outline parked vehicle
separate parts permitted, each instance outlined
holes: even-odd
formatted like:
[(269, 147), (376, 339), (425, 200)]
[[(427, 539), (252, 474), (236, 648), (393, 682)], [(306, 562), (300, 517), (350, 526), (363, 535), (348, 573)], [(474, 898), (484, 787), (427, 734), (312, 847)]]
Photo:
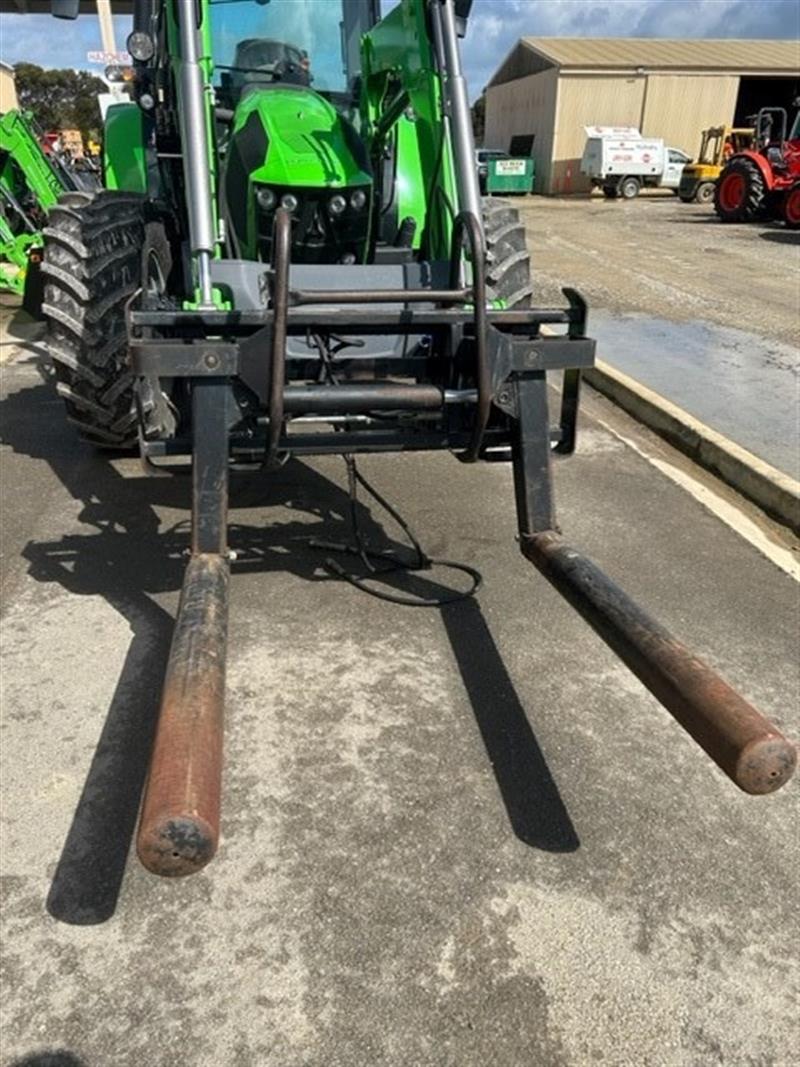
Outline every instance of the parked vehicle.
[(714, 205), (718, 217), (724, 222), (747, 222), (757, 218), (766, 219), (784, 218), (790, 227), (794, 227), (800, 219), (800, 205), (796, 205), (796, 184), (800, 179), (800, 110), (796, 116), (792, 129), (787, 136), (788, 116), (784, 108), (765, 108), (759, 111), (755, 125), (755, 143), (753, 147), (732, 156), (724, 168), (716, 188)]
[(730, 157), (751, 147), (755, 136), (754, 127), (732, 127), (724, 125), (707, 129), (702, 132), (700, 148), (697, 159), (687, 164), (683, 169), (678, 190), (678, 194), (682, 202), (710, 203), (713, 199), (716, 185), (723, 168)]
[(643, 187), (657, 187), (678, 190), (683, 168), (692, 158), (680, 149), (664, 145), (663, 139), (645, 138), (636, 127), (585, 126), (587, 140), (581, 163), (581, 173), (590, 177), (593, 186), (601, 188), (607, 198), (635, 198)]

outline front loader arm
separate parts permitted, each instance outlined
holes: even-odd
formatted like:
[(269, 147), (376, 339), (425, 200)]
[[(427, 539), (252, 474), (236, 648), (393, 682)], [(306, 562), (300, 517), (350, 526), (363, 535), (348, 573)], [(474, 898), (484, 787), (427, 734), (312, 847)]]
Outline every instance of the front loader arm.
[(37, 203), (43, 212), (55, 205), (62, 193), (66, 191), (65, 185), (41, 148), (24, 113), (15, 108), (0, 116), (0, 183), (13, 194), (15, 193), (13, 179), (9, 169), (15, 163)]
[[(457, 122), (458, 103), (453, 101), (461, 77), (457, 43), (446, 31), (446, 23), (454, 20), (453, 0), (403, 0), (363, 38), (362, 55), (364, 90), (362, 109), (366, 138), (374, 160), (378, 162), (390, 139), (397, 134), (398, 122), (410, 120), (413, 124), (421, 183), (422, 216), (415, 221), (426, 234), (425, 251), (430, 259), (448, 259), (450, 252), (453, 223), (460, 210), (469, 210), (480, 221), (481, 215), (474, 172), (474, 156), (471, 131), (464, 128), (462, 99), (462, 122)], [(463, 157), (469, 155), (470, 174), (465, 171)], [(460, 149), (460, 142), (467, 133), (469, 144)], [(465, 182), (473, 187), (467, 192)]]

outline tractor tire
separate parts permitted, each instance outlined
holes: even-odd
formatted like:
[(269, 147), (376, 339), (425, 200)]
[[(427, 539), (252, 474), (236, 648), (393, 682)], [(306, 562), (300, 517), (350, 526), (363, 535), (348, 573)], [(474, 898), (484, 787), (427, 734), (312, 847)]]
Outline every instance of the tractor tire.
[(487, 258), (487, 295), (490, 300), (502, 300), (507, 308), (529, 308), (531, 304), (532, 287), (531, 282), (531, 261), (526, 241), (525, 226), (520, 220), (518, 209), (498, 198), (486, 197), (482, 202)]
[(800, 229), (800, 182), (796, 182), (787, 192), (784, 199), (783, 211), (783, 215), (785, 223), (788, 228), (793, 230)]
[(715, 187), (714, 202), (715, 212), (721, 221), (728, 223), (748, 222), (754, 220), (764, 209), (765, 189), (763, 177), (757, 165), (747, 158), (735, 158), (724, 169)]
[(623, 199), (632, 199), (639, 195), (641, 185), (637, 178), (633, 177), (629, 177), (624, 179), (619, 185), (619, 193)]
[[(46, 230), (43, 269), (45, 280), (43, 311), (48, 323), (47, 348), (55, 373), (57, 391), (65, 402), (68, 421), (77, 427), (82, 438), (98, 447), (124, 449), (134, 444), (138, 435), (134, 392), (134, 377), (129, 365), (125, 310), (129, 298), (146, 283), (155, 256), (161, 277), (165, 279), (172, 269), (169, 248), (161, 223), (147, 222), (145, 197), (123, 192), (102, 190), (66, 193), (50, 213)], [(147, 420), (164, 405), (157, 381), (154, 388), (142, 390), (143, 412)]]
[(706, 181), (700, 183), (694, 195), (694, 201), (699, 204), (707, 204), (712, 202), (714, 198), (716, 186), (715, 182), (711, 181)]

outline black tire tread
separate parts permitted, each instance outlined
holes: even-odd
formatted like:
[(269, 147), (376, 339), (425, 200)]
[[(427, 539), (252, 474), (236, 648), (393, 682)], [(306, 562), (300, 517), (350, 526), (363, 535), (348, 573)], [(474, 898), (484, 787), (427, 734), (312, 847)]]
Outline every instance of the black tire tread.
[(133, 378), (128, 367), (125, 305), (142, 283), (142, 250), (145, 240), (145, 198), (134, 194), (105, 190), (66, 193), (49, 214), (42, 270), (46, 281), (43, 310), (48, 322), (47, 348), (55, 370), (57, 391), (65, 402), (68, 421), (78, 426), (83, 438), (102, 447), (128, 447), (136, 441)]
[(487, 258), (487, 295), (490, 300), (502, 299), (508, 308), (530, 308), (532, 295), (530, 254), (527, 247), (525, 227), (520, 219), (518, 209), (500, 198), (485, 197), (482, 202)]
[[(727, 165), (717, 182), (714, 197), (714, 207), (717, 215), (724, 222), (749, 222), (756, 218), (762, 213), (764, 207), (765, 191), (764, 179), (757, 165), (747, 158), (734, 158)], [(735, 211), (727, 211), (720, 202), (720, 193), (725, 177), (732, 172), (739, 172), (746, 181), (746, 196), (740, 208)]]

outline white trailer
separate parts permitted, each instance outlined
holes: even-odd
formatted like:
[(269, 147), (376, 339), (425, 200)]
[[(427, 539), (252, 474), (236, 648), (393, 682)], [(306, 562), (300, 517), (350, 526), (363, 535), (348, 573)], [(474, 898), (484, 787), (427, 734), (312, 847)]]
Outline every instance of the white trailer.
[(610, 198), (621, 196), (627, 199), (635, 197), (642, 187), (659, 187), (672, 189), (677, 193), (683, 167), (692, 158), (681, 150), (665, 145), (662, 139), (646, 138), (634, 127), (585, 126), (587, 139), (581, 163), (581, 172), (590, 178), (593, 186), (602, 188), (605, 195)]

